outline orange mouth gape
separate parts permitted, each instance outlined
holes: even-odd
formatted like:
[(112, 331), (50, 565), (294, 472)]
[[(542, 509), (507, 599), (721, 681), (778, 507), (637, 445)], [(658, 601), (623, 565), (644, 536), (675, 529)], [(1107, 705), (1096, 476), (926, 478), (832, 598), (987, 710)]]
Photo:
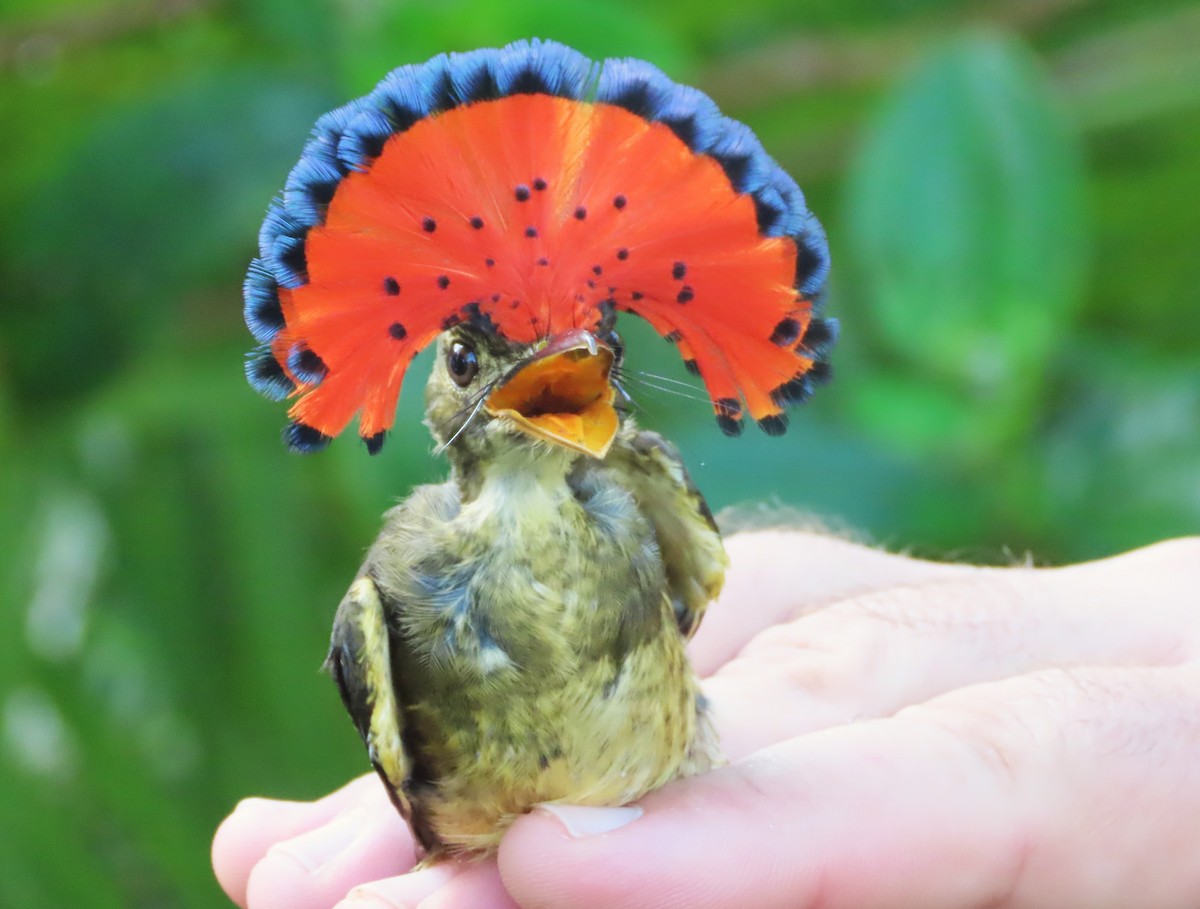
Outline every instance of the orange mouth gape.
[(613, 405), (615, 392), (609, 380), (614, 352), (598, 342), (589, 331), (575, 330), (556, 338), (508, 377), (485, 401), (485, 409), (493, 416), (506, 416), (529, 435), (601, 459), (605, 457), (616, 435), (620, 420)]

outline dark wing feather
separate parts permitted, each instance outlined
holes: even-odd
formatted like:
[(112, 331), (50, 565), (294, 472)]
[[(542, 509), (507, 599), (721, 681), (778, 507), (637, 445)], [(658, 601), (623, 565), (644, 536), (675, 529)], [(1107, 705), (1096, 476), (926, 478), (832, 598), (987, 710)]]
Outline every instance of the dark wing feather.
[(676, 448), (656, 432), (641, 431), (632, 436), (631, 444), (615, 446), (609, 458), (623, 463), (616, 465), (643, 512), (652, 521), (665, 566), (669, 592), (681, 634), (688, 639), (694, 634), (708, 605), (721, 591), (728, 559), (713, 517), (702, 495), (693, 483)]
[(391, 645), (385, 605), (377, 585), (368, 575), (362, 575), (353, 583), (337, 610), (326, 665), (338, 687), (343, 702), (366, 746), (370, 760), (399, 812), (409, 823), (417, 839), (427, 851), (433, 851), (438, 844), (419, 811), (415, 811), (410, 795), (412, 760), (404, 741), (404, 715), (398, 699), (391, 667)]

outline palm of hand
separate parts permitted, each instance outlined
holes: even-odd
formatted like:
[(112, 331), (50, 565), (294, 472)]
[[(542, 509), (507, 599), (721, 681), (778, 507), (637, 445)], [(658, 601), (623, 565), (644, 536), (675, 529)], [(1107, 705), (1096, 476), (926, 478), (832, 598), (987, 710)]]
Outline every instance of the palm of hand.
[(412, 841), (374, 777), (365, 777), (313, 804), (247, 800), (222, 826), (214, 843), (214, 868), (231, 898), (250, 909), (326, 909), (354, 891), (348, 906), (604, 907), (757, 905), (762, 906), (1193, 906), (1200, 903), (1200, 848), (1193, 823), (1200, 810), (1200, 624), (1196, 595), (1200, 558), (1196, 540), (1176, 541), (1108, 561), (1064, 569), (983, 569), (915, 561), (815, 535), (762, 533), (732, 538), (730, 581), (692, 645), (731, 765), (672, 785), (641, 800), (642, 809), (572, 809), (523, 817), (506, 836), (497, 861), (440, 866), (411, 874)]

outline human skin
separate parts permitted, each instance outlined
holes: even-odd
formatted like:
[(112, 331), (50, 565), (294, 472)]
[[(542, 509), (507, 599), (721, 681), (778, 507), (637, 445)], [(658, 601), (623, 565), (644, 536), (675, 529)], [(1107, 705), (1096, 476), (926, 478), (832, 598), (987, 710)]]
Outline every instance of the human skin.
[(1066, 907), (1197, 907), (1200, 900), (1200, 537), (1169, 541), (1109, 559), (1065, 568), (986, 568), (918, 561), (816, 533), (760, 531), (730, 537), (728, 583), (690, 646), (731, 764), (666, 786), (628, 809), (542, 808), (518, 820), (502, 841), (497, 860), (444, 864), (411, 874), (412, 840), (375, 777), (364, 777), (312, 804), (247, 798), (222, 824), (213, 843), (213, 868), (231, 900), (248, 909), (317, 909), (361, 907), (600, 909), (740, 906), (839, 909)]

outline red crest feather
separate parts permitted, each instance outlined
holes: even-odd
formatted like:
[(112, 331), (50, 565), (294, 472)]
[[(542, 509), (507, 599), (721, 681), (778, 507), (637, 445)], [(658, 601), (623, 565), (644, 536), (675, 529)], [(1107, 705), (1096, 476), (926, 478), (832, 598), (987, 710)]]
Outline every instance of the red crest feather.
[(811, 252), (792, 235), (764, 235), (760, 195), (737, 191), (724, 161), (694, 150), (665, 122), (651, 120), (616, 104), (529, 92), (466, 104), (428, 115), (384, 140), (376, 157), (336, 181), (322, 221), (303, 233), (303, 279), (277, 289), (282, 321), (268, 341), (271, 356), (293, 386), (292, 420), (325, 438), (339, 434), (358, 413), (361, 437), (380, 440), (391, 425), (405, 371), (417, 353), (455, 321), (472, 320), (517, 341), (532, 341), (572, 327), (595, 328), (610, 309), (638, 314), (676, 344), (689, 366), (701, 376), (725, 431), (739, 430), (742, 408), (769, 431), (783, 431), (783, 405), (803, 396), (831, 333), (813, 314), (813, 293), (797, 288), (798, 276), (812, 284)]

